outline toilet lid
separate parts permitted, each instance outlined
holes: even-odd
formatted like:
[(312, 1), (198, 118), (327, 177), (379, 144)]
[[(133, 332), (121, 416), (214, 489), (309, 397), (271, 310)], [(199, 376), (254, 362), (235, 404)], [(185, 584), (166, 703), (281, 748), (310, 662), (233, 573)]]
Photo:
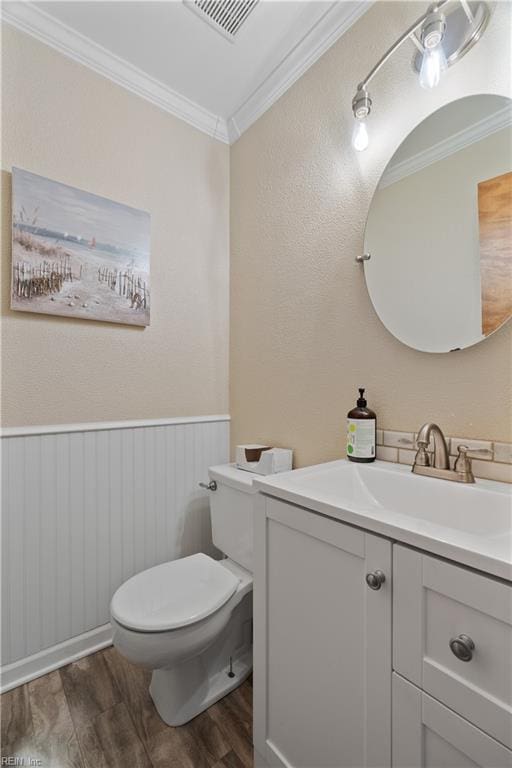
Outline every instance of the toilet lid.
[(200, 553), (162, 564), (139, 573), (128, 580), (114, 594), (111, 604), (111, 613), (114, 619), (127, 628), (140, 631), (153, 632), (169, 630), (189, 625), (206, 617), (224, 605), (237, 589), (239, 579), (226, 568), (205, 554)]

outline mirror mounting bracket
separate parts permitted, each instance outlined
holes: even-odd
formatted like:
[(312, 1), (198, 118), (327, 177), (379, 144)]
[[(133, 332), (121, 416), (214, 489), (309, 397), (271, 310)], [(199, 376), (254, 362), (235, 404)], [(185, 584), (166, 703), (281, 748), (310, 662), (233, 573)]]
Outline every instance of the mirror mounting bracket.
[(363, 263), (366, 261), (370, 260), (372, 254), (368, 253), (364, 253), (360, 255), (357, 255), (355, 258), (356, 263)]

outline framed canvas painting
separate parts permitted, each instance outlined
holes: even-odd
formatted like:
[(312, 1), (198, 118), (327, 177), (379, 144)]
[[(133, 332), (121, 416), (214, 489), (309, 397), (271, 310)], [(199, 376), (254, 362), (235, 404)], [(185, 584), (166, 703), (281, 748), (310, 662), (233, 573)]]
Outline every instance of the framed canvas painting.
[(150, 214), (142, 211), (17, 168), (12, 169), (12, 264), (11, 309), (16, 310), (119, 323), (147, 326), (150, 321)]

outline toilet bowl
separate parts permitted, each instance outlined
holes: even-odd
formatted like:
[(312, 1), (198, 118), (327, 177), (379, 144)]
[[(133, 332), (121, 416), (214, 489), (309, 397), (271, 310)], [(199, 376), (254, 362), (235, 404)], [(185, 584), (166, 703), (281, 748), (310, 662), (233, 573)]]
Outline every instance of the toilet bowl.
[(212, 539), (229, 556), (219, 561), (200, 553), (158, 565), (133, 576), (118, 589), (111, 600), (111, 618), (114, 646), (133, 664), (153, 670), (150, 692), (158, 712), (167, 724), (175, 726), (184, 724), (241, 684), (252, 670), (252, 503), (253, 497), (252, 476), (229, 465), (209, 469), (210, 478), (216, 481), (216, 490), (211, 492)]

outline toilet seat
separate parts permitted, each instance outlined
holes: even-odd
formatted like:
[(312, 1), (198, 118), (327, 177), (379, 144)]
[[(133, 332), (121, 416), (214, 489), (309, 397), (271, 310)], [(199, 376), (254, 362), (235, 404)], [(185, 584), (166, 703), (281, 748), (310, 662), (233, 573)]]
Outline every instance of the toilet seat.
[(223, 606), (235, 592), (240, 582), (239, 577), (205, 554), (200, 553), (153, 567), (133, 576), (119, 588), (112, 599), (111, 608), (112, 617), (120, 624), (128, 629), (141, 632), (161, 632), (187, 626), (207, 617)]

